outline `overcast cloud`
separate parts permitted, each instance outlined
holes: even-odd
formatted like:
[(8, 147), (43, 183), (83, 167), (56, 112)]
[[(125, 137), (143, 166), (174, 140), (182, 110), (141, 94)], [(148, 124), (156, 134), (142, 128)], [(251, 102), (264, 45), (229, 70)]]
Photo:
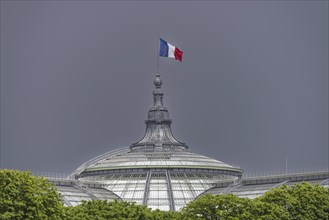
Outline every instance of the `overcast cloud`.
[(163, 81), (164, 103), (168, 108), (173, 122), (172, 127), (175, 137), (188, 145), (191, 151), (212, 157), (226, 163), (238, 165), (247, 172), (272, 172), (285, 170), (285, 158), (288, 157), (288, 170), (323, 169), (328, 168), (328, 1), (178, 1), (161, 2), (139, 1), (1, 1), (1, 168), (70, 173), (82, 163), (100, 154), (119, 147), (127, 146), (141, 139), (145, 131), (144, 121), (152, 101), (153, 82), (156, 68), (156, 33), (160, 34), (164, 39), (184, 51), (183, 63), (170, 59), (160, 58), (160, 73)]

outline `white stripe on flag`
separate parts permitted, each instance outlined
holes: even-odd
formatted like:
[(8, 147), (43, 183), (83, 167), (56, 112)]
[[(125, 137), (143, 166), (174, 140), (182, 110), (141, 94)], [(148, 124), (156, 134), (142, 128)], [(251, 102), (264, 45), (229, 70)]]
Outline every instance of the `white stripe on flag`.
[(175, 54), (174, 56), (175, 51), (175, 47), (172, 45), (168, 43), (167, 42), (168, 46), (168, 57), (173, 58), (175, 58)]

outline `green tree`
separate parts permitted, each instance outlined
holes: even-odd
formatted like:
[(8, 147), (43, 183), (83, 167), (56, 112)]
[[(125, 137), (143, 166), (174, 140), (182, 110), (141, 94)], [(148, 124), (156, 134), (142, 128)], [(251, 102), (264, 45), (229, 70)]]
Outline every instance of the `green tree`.
[(157, 210), (153, 210), (151, 213), (151, 219), (154, 220), (181, 220), (183, 218), (180, 212), (168, 211), (162, 211), (158, 209)]
[(252, 219), (250, 210), (251, 208), (251, 200), (237, 197), (233, 195), (215, 195), (217, 196), (210, 195), (206, 195), (201, 197), (196, 200), (191, 202), (184, 207), (182, 211), (182, 215), (184, 216), (184, 219), (213, 219), (211, 220), (220, 219), (225, 219), (229, 220), (238, 219)]
[(252, 207), (251, 211), (252, 215), (252, 219), (263, 220), (290, 220), (289, 213), (281, 207), (276, 204), (272, 204), (260, 201), (261, 200), (252, 200)]
[(278, 205), (271, 205), (261, 201), (255, 201), (250, 199), (244, 198), (240, 198), (236, 196), (232, 195), (206, 195), (201, 197), (194, 201), (190, 202), (187, 206), (183, 208), (182, 213), (183, 219), (200, 219), (223, 220), (241, 220), (239, 219), (248, 220), (270, 220), (274, 219), (287, 220), (289, 219), (287, 212)]
[(145, 206), (136, 204), (131, 202), (121, 201), (114, 201), (110, 202), (103, 200), (96, 200), (92, 201), (83, 201), (82, 204), (78, 205), (74, 207), (66, 207), (66, 211), (68, 219), (73, 220), (105, 220), (109, 219), (124, 220), (143, 220), (152, 219), (151, 210)]
[(60, 220), (65, 218), (62, 200), (57, 192), (56, 188), (46, 179), (33, 176), (27, 171), (23, 172), (12, 170), (8, 170), (0, 170), (0, 219), (7, 220), (11, 219), (20, 220), (40, 220), (38, 219)]
[(309, 220), (325, 220), (329, 219), (329, 190), (321, 186), (317, 185), (312, 185), (308, 183), (304, 182), (303, 183), (297, 184), (290, 187), (284, 185), (278, 188), (270, 190), (262, 196), (257, 199), (258, 200), (270, 204), (275, 204), (280, 206), (284, 209), (287, 210), (292, 220), (298, 219)]

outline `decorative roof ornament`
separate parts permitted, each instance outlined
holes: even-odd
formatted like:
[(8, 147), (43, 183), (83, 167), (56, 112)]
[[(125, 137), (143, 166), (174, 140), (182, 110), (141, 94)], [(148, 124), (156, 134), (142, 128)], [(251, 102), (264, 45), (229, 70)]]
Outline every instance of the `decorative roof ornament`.
[(154, 84), (156, 89), (153, 91), (154, 101), (154, 107), (159, 108), (163, 107), (163, 91), (161, 89), (162, 81), (159, 74), (156, 74), (156, 79), (155, 77)]
[(154, 86), (155, 84), (156, 89), (161, 89), (162, 81), (160, 77), (160, 74), (156, 74), (156, 77), (154, 81)]
[(148, 115), (148, 119), (145, 121), (146, 125), (146, 132), (143, 138), (138, 142), (131, 145), (131, 149), (139, 149), (142, 147), (144, 150), (146, 146), (149, 151), (155, 147), (173, 148), (178, 148), (184, 150), (188, 148), (184, 143), (180, 142), (174, 138), (171, 129), (171, 121), (168, 110), (163, 104), (163, 96), (164, 94), (161, 88), (162, 84), (162, 81), (159, 74), (157, 73), (154, 81), (155, 89), (153, 92), (153, 96), (154, 104), (149, 110)]

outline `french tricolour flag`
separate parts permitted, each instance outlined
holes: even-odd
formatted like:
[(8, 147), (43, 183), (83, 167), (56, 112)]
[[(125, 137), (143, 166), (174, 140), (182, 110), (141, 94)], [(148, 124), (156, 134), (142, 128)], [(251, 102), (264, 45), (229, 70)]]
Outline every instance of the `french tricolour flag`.
[(182, 58), (183, 52), (176, 47), (168, 43), (162, 39), (160, 37), (160, 47), (159, 56), (165, 57), (174, 58), (179, 61), (182, 62)]

